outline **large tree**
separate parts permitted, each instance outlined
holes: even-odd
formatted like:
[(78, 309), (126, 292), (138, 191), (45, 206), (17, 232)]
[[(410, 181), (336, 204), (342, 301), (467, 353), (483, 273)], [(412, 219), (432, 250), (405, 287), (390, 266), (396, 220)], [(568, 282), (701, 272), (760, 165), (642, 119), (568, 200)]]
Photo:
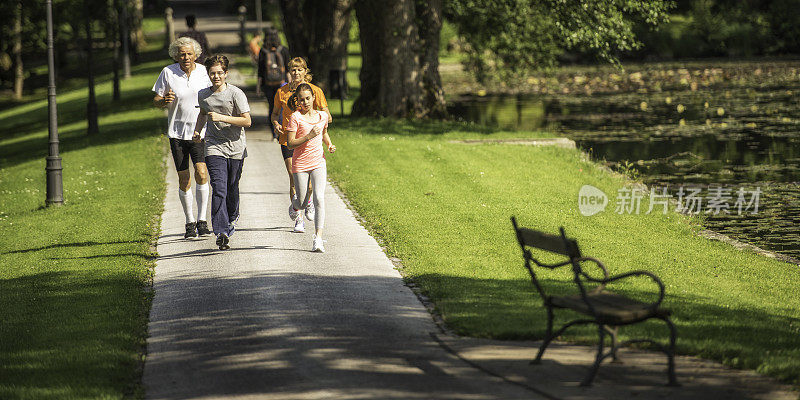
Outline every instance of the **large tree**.
[(445, 112), (443, 91), (438, 71), (439, 39), (441, 28), (441, 0), (424, 1), (404, 0), (358, 0), (355, 7), (359, 25), (362, 55), (361, 82), (361, 96), (354, 102), (353, 111), (354, 115), (409, 117), (442, 116)]
[(331, 70), (342, 70), (346, 69), (347, 46), (349, 35), (352, 8), (355, 0), (326, 0), (322, 1), (302, 0), (280, 0), (280, 5), (283, 17), (283, 24), (290, 51), (293, 56), (301, 56), (308, 59), (310, 68), (315, 78), (314, 82), (327, 91), (328, 77)]
[(443, 13), (454, 23), (467, 43), (468, 66), (481, 80), (494, 75), (502, 79), (554, 66), (560, 53), (567, 51), (591, 52), (606, 61), (617, 63), (617, 52), (635, 48), (640, 45), (633, 33), (633, 24), (641, 22), (654, 25), (664, 21), (673, 3), (669, 0), (412, 0), (281, 0), (285, 29), (293, 53), (308, 56), (320, 83), (325, 83), (332, 59), (337, 64), (345, 46), (346, 31), (338, 28), (346, 25), (350, 7), (354, 6), (359, 26), (362, 53), (361, 94), (354, 104), (353, 113), (357, 115), (376, 116), (415, 117), (438, 116), (445, 112), (443, 95), (438, 70), (439, 44)]
[(442, 0), (425, 1), (421, 0), (280, 0), (286, 36), (292, 53), (308, 58), (312, 70), (316, 75), (316, 82), (325, 89), (330, 70), (345, 70), (351, 13), (354, 5), (359, 25), (362, 51), (362, 66), (360, 74), (361, 94), (355, 103), (353, 112), (358, 115), (391, 116), (424, 116), (444, 114), (444, 98), (438, 71), (438, 46), (441, 27)]

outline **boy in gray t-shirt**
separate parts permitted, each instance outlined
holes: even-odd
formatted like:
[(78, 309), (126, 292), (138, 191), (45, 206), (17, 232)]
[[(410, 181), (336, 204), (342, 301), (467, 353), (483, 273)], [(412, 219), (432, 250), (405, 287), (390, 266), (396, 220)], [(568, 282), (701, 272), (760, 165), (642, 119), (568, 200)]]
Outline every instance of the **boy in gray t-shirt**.
[[(221, 121), (207, 121), (206, 137), (206, 155), (215, 155), (235, 159), (242, 159), (246, 157), (246, 139), (244, 127), (234, 125)], [(243, 91), (235, 86), (227, 84), (225, 89), (219, 92), (212, 90), (214, 86), (198, 91), (198, 102), (203, 113), (213, 112), (228, 116), (236, 116), (250, 112), (249, 104)]]
[(212, 224), (214, 233), (217, 237), (216, 243), (220, 250), (228, 249), (230, 238), (235, 230), (235, 224), (239, 217), (239, 185), (244, 159), (247, 155), (246, 146), (245, 128), (251, 126), (250, 108), (245, 95), (240, 88), (225, 83), (228, 69), (228, 59), (220, 54), (207, 59), (205, 63), (212, 86), (198, 91), (198, 101), (200, 112), (195, 127), (193, 140), (199, 142), (201, 138), (198, 128), (205, 126), (206, 162), (213, 190), (212, 201)]

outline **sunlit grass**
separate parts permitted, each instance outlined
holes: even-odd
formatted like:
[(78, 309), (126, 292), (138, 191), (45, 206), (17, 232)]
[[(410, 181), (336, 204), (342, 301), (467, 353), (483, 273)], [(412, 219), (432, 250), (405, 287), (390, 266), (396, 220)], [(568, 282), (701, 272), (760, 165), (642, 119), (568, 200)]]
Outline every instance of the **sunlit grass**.
[[(374, 234), (380, 238), (390, 255), (402, 259), (405, 274), (430, 297), (450, 328), (459, 334), (503, 339), (542, 338), (545, 326), (544, 310), (526, 274), (508, 217), (515, 215), (523, 225), (555, 233), (560, 225), (581, 244), (584, 254), (601, 258), (614, 274), (636, 269), (647, 269), (660, 276), (668, 288), (665, 306), (673, 310), (679, 334), (678, 351), (721, 361), (733, 366), (752, 369), (795, 383), (800, 381), (800, 301), (795, 294), (800, 281), (796, 266), (761, 257), (697, 236), (698, 223), (673, 212), (632, 215), (615, 213), (613, 202), (605, 212), (589, 218), (579, 214), (576, 198), (581, 185), (590, 184), (603, 190), (612, 199), (627, 182), (590, 162), (575, 150), (500, 144), (469, 145), (450, 141), (465, 138), (539, 137), (547, 134), (536, 132), (497, 132), (469, 125), (381, 120), (341, 120), (330, 132), (339, 150), (329, 158), (329, 171)], [(665, 339), (668, 333), (663, 325), (655, 322), (622, 329), (623, 337), (650, 336)], [(631, 295), (653, 295), (656, 287), (642, 280), (620, 286)], [(574, 342), (590, 342), (596, 339), (594, 330), (575, 329), (563, 338)], [(545, 284), (554, 291), (566, 290), (565, 274), (554, 274), (560, 281), (548, 279)]]
[(0, 387), (0, 398), (116, 398), (142, 396), (140, 377), (150, 299), (150, 284), (154, 263), (150, 245), (157, 233), (163, 198), (164, 146), (160, 133), (165, 125), (163, 111), (152, 108), (150, 88), (166, 60), (134, 65), (132, 78), (122, 82), (122, 101), (112, 102), (109, 75), (98, 77), (99, 135), (86, 136), (86, 87), (61, 88), (58, 98), (60, 153), (63, 167), (64, 206), (45, 207), (45, 157), (47, 153), (47, 100), (34, 98), (0, 112), (0, 124), (5, 127), (0, 137), (0, 294)]

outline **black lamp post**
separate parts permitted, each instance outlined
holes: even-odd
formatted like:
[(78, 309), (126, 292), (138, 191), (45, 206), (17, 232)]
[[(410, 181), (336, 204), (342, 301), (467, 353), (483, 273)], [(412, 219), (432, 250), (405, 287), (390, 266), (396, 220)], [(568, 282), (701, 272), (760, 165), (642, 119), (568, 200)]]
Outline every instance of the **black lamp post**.
[(46, 0), (47, 29), (47, 49), (49, 82), (48, 86), (49, 136), (49, 154), (46, 158), (46, 205), (62, 205), (64, 201), (63, 195), (62, 174), (61, 158), (59, 155), (59, 145), (57, 127), (57, 112), (54, 59), (53, 35), (52, 0)]

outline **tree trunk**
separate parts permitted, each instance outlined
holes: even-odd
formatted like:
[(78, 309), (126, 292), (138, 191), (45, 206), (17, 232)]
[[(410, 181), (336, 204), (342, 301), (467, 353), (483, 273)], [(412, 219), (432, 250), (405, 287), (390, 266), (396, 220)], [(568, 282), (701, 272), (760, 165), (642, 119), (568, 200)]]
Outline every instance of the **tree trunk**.
[(421, 117), (440, 117), (446, 114), (443, 90), (438, 70), (439, 40), (442, 23), (442, 0), (280, 0), (285, 32), (292, 55), (308, 57), (310, 67), (316, 78), (315, 83), (326, 89), (330, 71), (346, 68), (350, 13), (354, 6), (361, 33), (362, 65), (360, 74), (361, 92), (353, 107), (353, 114), (365, 116)]
[(308, 57), (309, 41), (310, 32), (307, 31), (306, 25), (313, 26), (313, 22), (310, 15), (305, 14), (302, 9), (303, 1), (291, 0), (280, 0), (279, 4), (282, 12), (283, 20), (284, 33), (288, 42), (289, 49), (292, 56)]
[(86, 26), (85, 24), (86, 36), (86, 41), (87, 61), (86, 65), (88, 85), (87, 118), (87, 135), (95, 135), (99, 133), (98, 122), (98, 110), (96, 100), (94, 83), (93, 58), (93, 49), (92, 26), (91, 16), (87, 4)]
[(416, 8), (413, 0), (392, 0), (388, 1), (370, 0), (360, 0), (356, 5), (356, 14), (361, 32), (362, 58), (361, 80), (362, 88), (361, 94), (353, 106), (353, 114), (365, 116), (421, 117), (427, 114), (423, 100), (422, 74), (420, 67), (420, 41), (416, 21)]
[(422, 99), (424, 114), (431, 117), (440, 118), (444, 117), (447, 113), (441, 79), (438, 69), (439, 65), (439, 47), (442, 24), (442, 0), (416, 0), (417, 20), (419, 24), (419, 33), (422, 52), (421, 54), (420, 67), (422, 75)]
[(63, 34), (61, 30), (54, 27), (53, 33), (54, 47), (54, 56), (56, 79), (58, 79), (58, 71), (66, 67), (67, 65), (69, 50), (68, 44), (70, 43), (70, 40), (67, 40), (68, 35)]
[(130, 36), (128, 20), (128, 11), (127, 2), (123, 1), (120, 7), (120, 13), (118, 14), (120, 29), (120, 40), (122, 48), (122, 60), (123, 78), (127, 79), (131, 78), (130, 46)]
[(382, 45), (382, 41), (380, 37), (374, 35), (375, 32), (380, 30), (383, 25), (384, 16), (377, 4), (370, 0), (359, 0), (355, 7), (356, 16), (359, 26), (362, 64), (359, 74), (361, 87), (359, 96), (354, 102), (351, 113), (355, 115), (370, 116), (378, 114), (378, 109), (371, 102), (378, 97), (380, 86), (380, 56)]
[(120, 76), (119, 72), (120, 56), (118, 37), (119, 37), (119, 24), (117, 23), (119, 19), (119, 13), (117, 0), (112, 0), (108, 3), (109, 7), (107, 13), (108, 21), (104, 24), (106, 29), (106, 39), (110, 41), (110, 46), (113, 52), (112, 55), (112, 101), (119, 101), (121, 97), (120, 88)]
[(21, 0), (15, 5), (15, 10), (13, 36), (13, 48), (12, 52), (14, 57), (14, 78), (13, 97), (18, 100), (22, 98), (24, 78), (24, 73), (22, 59), (22, 12), (23, 6)]
[[(353, 7), (353, 0), (340, 0), (336, 2), (336, 6), (333, 13), (332, 30), (330, 46), (331, 50), (329, 60), (328, 71), (335, 70), (342, 71), (343, 75), (347, 69), (347, 48), (349, 41), (349, 33), (351, 25), (351, 14)], [(342, 88), (342, 93), (346, 93), (346, 88)]]
[[(168, 49), (170, 45), (175, 39), (175, 31), (173, 15), (173, 9), (170, 7), (166, 7), (165, 12), (165, 29), (166, 31), (164, 48)], [(208, 53), (209, 49), (203, 49)]]
[(314, 82), (328, 94), (329, 83), (328, 79), (331, 70), (338, 70), (346, 68), (347, 43), (349, 38), (350, 16), (354, 0), (299, 1), (295, 0), (280, 0), (280, 6), (282, 11), (285, 33), (292, 56), (301, 56), (308, 60), (310, 70), (315, 77)]
[(135, 45), (134, 48), (134, 58), (138, 64), (138, 62), (140, 49), (142, 49), (146, 46), (146, 42), (142, 25), (144, 16), (143, 15), (143, 0), (133, 0), (134, 10), (132, 17), (132, 31), (133, 41)]
[(115, 24), (108, 36), (110, 38), (113, 50), (113, 62), (112, 97), (112, 101), (118, 101), (121, 99), (120, 86), (120, 75), (119, 71), (120, 57), (119, 40), (118, 42), (119, 32), (119, 27)]

